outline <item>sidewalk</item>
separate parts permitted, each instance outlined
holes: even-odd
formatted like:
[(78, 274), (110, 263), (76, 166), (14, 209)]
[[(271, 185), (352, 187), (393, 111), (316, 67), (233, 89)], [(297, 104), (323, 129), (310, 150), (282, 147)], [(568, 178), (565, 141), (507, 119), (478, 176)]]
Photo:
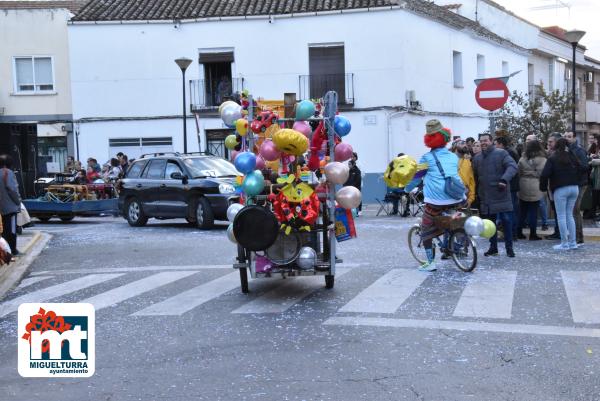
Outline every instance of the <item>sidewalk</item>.
[(12, 262), (8, 265), (0, 266), (0, 300), (4, 294), (20, 281), (21, 277), (25, 274), (29, 266), (41, 252), (50, 238), (50, 235), (37, 231), (31, 231), (25, 230), (23, 234), (17, 237), (17, 247), (20, 253), (16, 261)]

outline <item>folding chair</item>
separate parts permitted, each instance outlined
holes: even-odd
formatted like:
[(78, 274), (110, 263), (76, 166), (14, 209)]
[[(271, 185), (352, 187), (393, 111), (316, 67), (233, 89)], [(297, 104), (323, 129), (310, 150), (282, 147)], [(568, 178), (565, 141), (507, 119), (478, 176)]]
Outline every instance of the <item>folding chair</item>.
[[(411, 216), (415, 217), (424, 211), (424, 196), (423, 191), (421, 187), (417, 187), (412, 190), (409, 194), (410, 203), (411, 211)], [(406, 206), (409, 207), (409, 205)]]
[[(376, 201), (379, 203), (380, 207), (376, 215), (377, 217), (383, 210), (387, 216), (392, 215), (393, 209), (393, 205), (395, 201), (401, 202), (401, 194), (390, 191), (391, 192), (387, 192), (383, 200), (376, 198)], [(401, 207), (401, 204), (398, 205)]]

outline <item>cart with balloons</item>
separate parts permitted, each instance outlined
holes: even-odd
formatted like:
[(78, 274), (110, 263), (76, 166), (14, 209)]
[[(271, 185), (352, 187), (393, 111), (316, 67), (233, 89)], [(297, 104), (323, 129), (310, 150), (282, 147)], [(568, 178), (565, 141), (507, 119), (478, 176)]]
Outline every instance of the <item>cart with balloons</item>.
[(260, 101), (255, 103), (248, 93), (242, 93), (238, 102), (229, 101), (222, 104), (218, 110), (224, 123), (237, 131), (225, 139), (225, 146), (231, 150), (231, 159), (240, 174), (236, 181), (241, 202), (230, 205), (226, 214), (231, 223), (226, 235), (237, 247), (236, 263), (232, 266), (239, 271), (242, 292), (248, 293), (248, 276), (254, 278), (269, 277), (324, 276), (325, 288), (333, 288), (337, 263), (343, 263), (336, 255), (336, 243), (356, 237), (352, 212), (361, 202), (361, 191), (351, 186), (341, 187), (349, 178), (348, 160), (352, 158), (353, 148), (342, 139), (351, 132), (349, 119), (337, 114), (337, 92), (329, 91), (320, 101), (302, 100), (283, 112), (273, 107), (260, 107)]

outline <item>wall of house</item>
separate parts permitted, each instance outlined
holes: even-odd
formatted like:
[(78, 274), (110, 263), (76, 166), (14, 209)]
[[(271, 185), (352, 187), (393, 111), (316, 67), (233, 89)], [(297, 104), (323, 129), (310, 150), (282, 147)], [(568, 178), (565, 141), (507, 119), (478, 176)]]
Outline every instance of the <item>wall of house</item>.
[[(71, 114), (71, 95), (70, 88), (68, 35), (67, 22), (70, 17), (69, 11), (63, 9), (43, 10), (28, 9), (24, 10), (0, 10), (0, 109), (4, 107), (4, 114), (0, 116), (0, 121), (38, 121), (48, 119), (69, 119)], [(53, 66), (55, 91), (51, 94), (19, 95), (14, 92), (15, 72), (13, 68), (13, 57), (18, 56), (53, 56)]]

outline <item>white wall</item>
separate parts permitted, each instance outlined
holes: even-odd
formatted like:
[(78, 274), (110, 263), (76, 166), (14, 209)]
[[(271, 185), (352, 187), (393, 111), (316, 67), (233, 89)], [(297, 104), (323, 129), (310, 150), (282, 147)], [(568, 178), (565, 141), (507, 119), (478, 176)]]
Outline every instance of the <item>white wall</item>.
[[(5, 116), (44, 115), (71, 115), (71, 95), (70, 91), (68, 37), (67, 22), (70, 17), (69, 11), (63, 9), (46, 10), (1, 10), (0, 15), (0, 106), (5, 108), (4, 112)], [(33, 95), (15, 95), (13, 84), (15, 78), (13, 68), (13, 57), (18, 56), (53, 56), (54, 63), (55, 94)]]

